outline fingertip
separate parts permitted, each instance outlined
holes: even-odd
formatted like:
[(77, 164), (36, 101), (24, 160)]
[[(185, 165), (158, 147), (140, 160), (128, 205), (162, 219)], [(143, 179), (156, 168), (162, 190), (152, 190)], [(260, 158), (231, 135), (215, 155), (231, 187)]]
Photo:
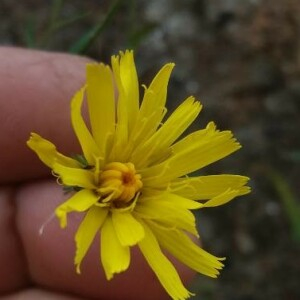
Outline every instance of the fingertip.
[(25, 258), (22, 252), (22, 246), (16, 233), (14, 218), (15, 209), (13, 203), (13, 189), (10, 187), (2, 187), (0, 189), (0, 235), (1, 239), (0, 246), (0, 293), (6, 293), (23, 287), (27, 285), (29, 280), (27, 274)]
[(0, 129), (1, 141), (0, 153), (1, 159), (0, 182), (4, 183), (32, 178), (49, 173), (29, 149), (26, 144), (31, 132), (36, 132), (51, 140), (58, 145), (60, 149), (73, 153), (79, 147), (70, 126), (69, 107), (70, 99), (78, 88), (83, 84), (85, 75), (85, 66), (89, 59), (73, 55), (47, 52), (8, 47), (0, 47), (0, 103), (1, 107), (0, 112), (1, 125)]

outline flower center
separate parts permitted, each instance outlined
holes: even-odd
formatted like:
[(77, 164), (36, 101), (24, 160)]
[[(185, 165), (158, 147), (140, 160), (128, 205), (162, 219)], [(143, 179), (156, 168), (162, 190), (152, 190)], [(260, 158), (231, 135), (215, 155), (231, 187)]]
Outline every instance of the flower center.
[(127, 203), (131, 201), (135, 196), (138, 191), (142, 188), (143, 184), (141, 180), (141, 175), (136, 173), (135, 166), (131, 163), (110, 162), (106, 165), (102, 171), (99, 176), (99, 187), (97, 191), (101, 197), (99, 201), (103, 203), (110, 202), (110, 201), (122, 203)]

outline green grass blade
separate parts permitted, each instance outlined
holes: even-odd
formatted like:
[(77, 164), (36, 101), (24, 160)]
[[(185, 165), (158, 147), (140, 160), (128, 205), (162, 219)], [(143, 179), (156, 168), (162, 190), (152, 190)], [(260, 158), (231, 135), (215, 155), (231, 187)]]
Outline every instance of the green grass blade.
[(75, 23), (84, 19), (91, 15), (91, 14), (92, 13), (88, 12), (86, 13), (72, 17), (71, 17), (67, 19), (56, 23), (53, 28), (53, 31), (57, 31), (65, 28), (69, 26), (74, 24)]
[(26, 23), (23, 36), (24, 42), (26, 47), (29, 48), (35, 48), (36, 46), (36, 21), (33, 16), (30, 16)]
[(86, 52), (93, 43), (94, 41), (110, 23), (117, 12), (122, 1), (123, 0), (118, 0), (113, 3), (109, 9), (109, 10), (104, 19), (102, 20), (94, 27), (85, 34), (76, 42), (70, 47), (69, 52), (72, 53), (78, 54), (82, 54), (86, 53)]
[(132, 32), (128, 42), (128, 48), (132, 49), (136, 49), (141, 42), (157, 27), (157, 25), (153, 24), (147, 24), (135, 32)]
[(293, 237), (296, 242), (300, 243), (300, 206), (291, 190), (291, 189), (287, 181), (276, 171), (272, 170), (269, 174), (269, 177), (281, 200), (286, 214), (290, 223)]
[(63, 0), (53, 0), (50, 9), (50, 16), (47, 24), (45, 29), (44, 30), (44, 34), (40, 40), (38, 44), (40, 44), (38, 46), (43, 49), (47, 49), (51, 39), (54, 32), (54, 28), (57, 21), (59, 17), (59, 15), (62, 9), (64, 2)]

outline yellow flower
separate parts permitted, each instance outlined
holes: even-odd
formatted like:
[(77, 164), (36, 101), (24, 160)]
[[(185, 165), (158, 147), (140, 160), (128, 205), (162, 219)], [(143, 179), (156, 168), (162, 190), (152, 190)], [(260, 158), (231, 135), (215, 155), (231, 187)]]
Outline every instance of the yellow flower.
[[(59, 220), (62, 228), (66, 227), (68, 212), (87, 212), (75, 235), (76, 247), (75, 263), (77, 272), (80, 273), (80, 265), (97, 233), (101, 232), (101, 259), (103, 268), (108, 280), (118, 273), (125, 271), (130, 263), (130, 247), (137, 245), (164, 288), (173, 299), (185, 299), (192, 295), (183, 285), (174, 267), (160, 249), (163, 248), (192, 269), (211, 277), (216, 277), (223, 266), (220, 259), (206, 252), (190, 239), (190, 235), (198, 236), (195, 224), (195, 218), (191, 210), (225, 204), (237, 196), (246, 194), (251, 190), (245, 185), (249, 178), (236, 175), (220, 175), (189, 177), (189, 174), (227, 156), (241, 147), (230, 131), (219, 131), (213, 122), (209, 123), (205, 129), (193, 132), (180, 140), (181, 135), (197, 117), (202, 107), (193, 97), (187, 98), (162, 124), (166, 111), (165, 105), (169, 78), (174, 65), (170, 63), (163, 66), (153, 80), (149, 87), (145, 87), (143, 100), (139, 104), (139, 85), (132, 50), (112, 57), (112, 68), (103, 64), (88, 64), (86, 84), (73, 98), (71, 104), (71, 117), (73, 127), (82, 149), (83, 154), (73, 158), (67, 157), (58, 152), (52, 143), (33, 133), (27, 144), (54, 173), (62, 184), (76, 192), (65, 202), (56, 208), (55, 213)], [(85, 93), (87, 98), (91, 131), (86, 125), (81, 114), (81, 108)]]

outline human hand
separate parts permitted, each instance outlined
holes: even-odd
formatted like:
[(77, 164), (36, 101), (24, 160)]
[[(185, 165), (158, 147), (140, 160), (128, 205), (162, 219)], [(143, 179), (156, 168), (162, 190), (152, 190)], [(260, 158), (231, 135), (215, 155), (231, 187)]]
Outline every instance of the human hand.
[[(74, 235), (82, 216), (74, 214), (70, 216), (67, 229), (61, 230), (58, 221), (51, 217), (56, 207), (66, 199), (61, 187), (56, 184), (49, 171), (27, 147), (26, 142), (31, 131), (37, 132), (57, 145), (59, 151), (70, 154), (79, 153), (79, 148), (68, 117), (70, 100), (73, 94), (84, 82), (86, 59), (81, 57), (3, 47), (0, 51), (0, 161), (0, 234), (1, 238), (0, 249), (0, 293), (1, 299), (92, 299), (168, 299), (167, 295), (152, 271), (137, 250), (133, 249), (132, 261), (129, 269), (110, 281), (106, 280), (100, 263), (99, 240), (96, 239), (82, 265), (82, 274), (77, 276), (73, 261), (75, 250)], [(175, 263), (183, 280), (186, 281), (192, 277), (193, 273), (179, 263)], [(39, 229), (50, 219), (41, 235)]]

